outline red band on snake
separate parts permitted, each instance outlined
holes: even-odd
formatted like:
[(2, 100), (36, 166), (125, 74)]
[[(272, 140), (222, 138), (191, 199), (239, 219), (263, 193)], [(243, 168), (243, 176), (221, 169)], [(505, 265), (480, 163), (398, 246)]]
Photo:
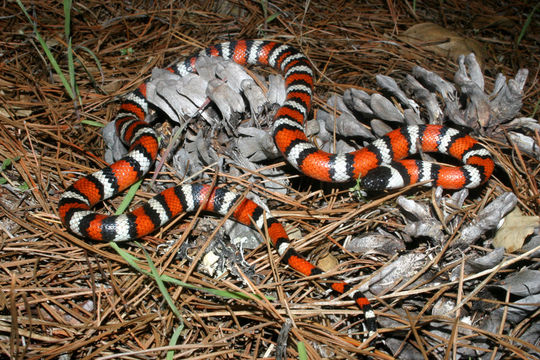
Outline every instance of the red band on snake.
[[(407, 126), (394, 130), (362, 149), (347, 154), (331, 154), (320, 150), (306, 138), (303, 127), (310, 110), (313, 87), (313, 74), (308, 59), (300, 52), (291, 46), (268, 41), (243, 40), (215, 45), (168, 69), (181, 76), (194, 71), (195, 60), (202, 54), (209, 56), (221, 56), (242, 65), (251, 64), (268, 65), (284, 73), (287, 99), (275, 115), (273, 133), (276, 145), (288, 162), (305, 175), (326, 182), (347, 182), (360, 178), (363, 189), (376, 190), (397, 188), (418, 182), (431, 181), (433, 185), (450, 189), (473, 188), (487, 181), (494, 169), (494, 163), (486, 149), (464, 132), (436, 125)], [(194, 211), (205, 204), (203, 209), (224, 215), (240, 201), (233, 215), (236, 220), (244, 224), (264, 229), (265, 219), (270, 239), (285, 263), (306, 276), (319, 274), (323, 272), (301, 257), (291, 246), (287, 235), (282, 225), (258, 205), (228, 190), (201, 185), (183, 185), (167, 189), (131, 213), (115, 216), (101, 215), (90, 210), (95, 204), (124, 190), (147, 173), (156, 159), (159, 147), (156, 133), (144, 120), (148, 112), (148, 103), (145, 97), (146, 85), (142, 85), (126, 97), (115, 120), (117, 133), (130, 150), (121, 160), (74, 183), (63, 194), (59, 202), (59, 215), (65, 226), (72, 232), (82, 237), (98, 241), (122, 241), (136, 239), (151, 233), (180, 213)], [(336, 292), (348, 294), (364, 312), (365, 324), (370, 335), (376, 331), (375, 316), (368, 301), (360, 291), (354, 291), (346, 282), (338, 281), (329, 286)], [(419, 151), (418, 144), (423, 152), (438, 152), (450, 155), (464, 163), (462, 167), (451, 167), (415, 160), (400, 160)]]

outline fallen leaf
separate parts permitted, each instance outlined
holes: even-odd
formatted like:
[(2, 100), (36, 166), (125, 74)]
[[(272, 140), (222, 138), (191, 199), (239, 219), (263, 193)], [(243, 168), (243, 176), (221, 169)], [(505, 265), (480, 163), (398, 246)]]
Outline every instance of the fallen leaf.
[(319, 259), (316, 266), (326, 272), (336, 268), (339, 264), (337, 259), (333, 256), (333, 255), (329, 254)]
[(516, 208), (504, 218), (504, 222), (497, 232), (493, 241), (493, 247), (504, 247), (508, 252), (512, 252), (522, 247), (526, 238), (533, 233), (536, 227), (540, 226), (540, 216), (526, 216), (517, 208)]
[(456, 61), (460, 55), (466, 55), (474, 53), (480, 66), (483, 64), (484, 52), (482, 44), (475, 40), (466, 38), (451, 30), (445, 28), (433, 23), (422, 23), (413, 26), (406, 30), (400, 37), (401, 40), (406, 41), (442, 56), (447, 56)]

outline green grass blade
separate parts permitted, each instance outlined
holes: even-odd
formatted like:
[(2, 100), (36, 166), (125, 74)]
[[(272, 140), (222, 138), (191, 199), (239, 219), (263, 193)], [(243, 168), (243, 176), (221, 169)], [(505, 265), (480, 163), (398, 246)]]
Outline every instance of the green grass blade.
[(63, 1), (64, 15), (64, 26), (65, 36), (68, 40), (71, 36), (71, 26), (70, 28), (71, 22), (71, 18), (70, 13), (71, 15), (72, 1), (70, 0), (65, 0)]
[(265, 21), (267, 24), (271, 22), (276, 19), (279, 15), (279, 13), (275, 13), (267, 17)]
[(118, 208), (115, 213), (115, 215), (119, 215), (124, 213), (133, 199), (137, 191), (140, 187), (142, 183), (142, 179), (132, 184), (134, 185), (131, 185), (123, 200)]
[[(200, 291), (220, 297), (231, 299), (251, 299), (250, 295), (240, 292), (233, 292), (208, 288), (205, 288), (189, 284), (166, 275), (161, 275), (161, 280), (165, 282), (184, 287), (193, 290)], [(138, 264), (143, 262), (143, 261), (133, 256), (121, 248), (115, 242), (110, 242), (109, 244), (126, 262), (140, 273), (148, 276), (152, 276), (151, 273), (141, 268)], [(268, 296), (266, 297), (271, 301), (275, 301), (275, 298)]]
[(104, 124), (93, 120), (84, 119), (86, 120), (81, 120), (81, 123), (87, 125), (93, 126), (101, 128), (105, 126)]
[[(184, 323), (176, 328), (169, 342), (169, 346), (175, 346), (177, 343), (180, 336), (181, 332), (184, 328)], [(171, 350), (167, 352), (167, 356), (166, 358), (167, 360), (171, 360), (173, 359), (174, 351)]]
[[(12, 159), (10, 158), (6, 158), (2, 163), (2, 165), (0, 167), (0, 172), (4, 170), (12, 164)], [(15, 159), (16, 162), (19, 159)]]
[[(147, 262), (151, 270), (152, 276), (156, 282), (161, 293), (165, 299), (170, 308), (180, 321), (180, 325), (176, 328), (174, 334), (170, 340), (169, 345), (175, 345), (177, 342), (181, 332), (184, 327), (184, 320), (181, 313), (175, 305), (174, 301), (167, 290), (166, 286), (165, 286), (161, 276), (157, 270), (151, 258), (146, 250), (138, 243), (137, 244), (144, 254)], [(172, 360), (175, 352), (171, 350), (167, 352), (167, 358)]]
[(67, 58), (68, 56), (68, 70), (70, 82), (71, 86), (74, 91), (75, 96), (78, 98), (79, 103), (83, 104), (82, 103), (82, 99), (80, 97), (75, 77), (75, 73), (74, 60), (72, 46), (72, 41), (71, 36), (68, 41)]
[(299, 356), (299, 360), (308, 360), (308, 357), (306, 349), (304, 342), (298, 342), (297, 345), (297, 349)]
[(51, 52), (48, 46), (44, 40), (41, 36), (37, 28), (37, 25), (32, 19), (26, 10), (26, 9), (20, 0), (15, 0), (25, 15), (32, 26), (34, 33), (47, 57), (53, 68), (60, 78), (63, 85), (66, 91), (72, 100), (76, 99), (73, 91), (69, 83), (62, 72), (59, 66)]
[(82, 49), (92, 57), (101, 75), (101, 84), (99, 88), (98, 87), (97, 82), (89, 70), (84, 63), (80, 61), (76, 58), (76, 59), (84, 69), (91, 82), (95, 89), (96, 87), (101, 92), (106, 93), (106, 91), (102, 88), (103, 86), (104, 80), (103, 69), (98, 57), (94, 54), (94, 52), (87, 47), (78, 45), (80, 46), (78, 46), (74, 47), (74, 51), (77, 51), (78, 49)]
[(175, 307), (174, 301), (167, 290), (162, 279), (153, 262), (147, 251), (137, 242), (137, 246), (142, 250), (145, 256), (147, 263), (150, 267), (152, 276), (156, 282), (160, 291), (161, 292), (170, 308), (180, 321), (183, 323), (183, 318), (180, 312), (176, 306)]
[(68, 68), (69, 79), (71, 87), (73, 90), (74, 94), (78, 99), (79, 103), (82, 103), (82, 99), (80, 98), (75, 78), (75, 72), (73, 51), (72, 47), (71, 24), (71, 16), (72, 0), (64, 0), (64, 31), (68, 46), (67, 50)]
[(526, 33), (532, 21), (534, 15), (536, 11), (540, 5), (540, 3), (537, 3), (531, 12), (528, 16), (524, 25), (516, 42), (516, 45), (519, 45), (522, 39)]

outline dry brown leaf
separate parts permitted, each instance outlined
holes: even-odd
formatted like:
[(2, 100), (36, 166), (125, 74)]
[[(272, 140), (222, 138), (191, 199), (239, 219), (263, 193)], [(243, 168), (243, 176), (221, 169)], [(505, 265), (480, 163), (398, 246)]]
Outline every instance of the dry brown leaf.
[(482, 67), (484, 52), (482, 44), (475, 40), (466, 38), (451, 30), (449, 30), (433, 23), (421, 23), (411, 27), (400, 36), (401, 40), (406, 41), (442, 56), (447, 56), (456, 61), (459, 55), (467, 55), (472, 52), (475, 53), (477, 60)]
[(540, 216), (526, 216), (517, 208), (516, 208), (504, 218), (504, 222), (500, 229), (497, 232), (493, 241), (493, 247), (504, 247), (509, 252), (511, 252), (521, 248), (527, 236), (531, 235), (536, 227), (540, 226)]
[(318, 263), (317, 261), (317, 266), (325, 272), (329, 271), (336, 268), (337, 267), (339, 263), (337, 259), (333, 256), (333, 255), (329, 254), (319, 259)]

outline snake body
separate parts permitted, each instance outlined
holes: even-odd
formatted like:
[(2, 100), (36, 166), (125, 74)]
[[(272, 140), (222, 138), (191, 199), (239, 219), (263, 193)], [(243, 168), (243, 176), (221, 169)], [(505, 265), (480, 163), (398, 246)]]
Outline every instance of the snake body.
[[(276, 145), (288, 162), (305, 175), (326, 182), (347, 182), (360, 178), (363, 188), (375, 190), (398, 188), (409, 184), (430, 180), (435, 185), (451, 189), (473, 188), (487, 181), (494, 169), (494, 163), (488, 151), (466, 133), (454, 129), (436, 125), (407, 126), (394, 130), (363, 148), (352, 153), (334, 154), (323, 152), (307, 139), (303, 126), (311, 107), (313, 84), (313, 74), (308, 58), (292, 46), (269, 41), (242, 40), (215, 45), (173, 66), (168, 70), (180, 75), (196, 71), (195, 62), (201, 54), (229, 59), (241, 65), (252, 64), (267, 65), (283, 73), (286, 85), (286, 100), (276, 113), (273, 125), (273, 134)], [(59, 202), (59, 215), (64, 225), (72, 232), (82, 237), (98, 241), (123, 241), (136, 239), (151, 233), (181, 213), (201, 209), (224, 215), (236, 205), (233, 216), (240, 223), (268, 230), (268, 234), (283, 262), (306, 276), (318, 275), (323, 272), (300, 256), (290, 245), (289, 239), (282, 225), (253, 201), (241, 198), (238, 194), (223, 188), (213, 188), (207, 185), (183, 185), (167, 189), (130, 213), (114, 216), (100, 214), (90, 210), (94, 205), (121, 192), (146, 174), (156, 159), (159, 148), (157, 134), (144, 120), (148, 112), (145, 83), (125, 98), (115, 119), (117, 133), (130, 150), (122, 159), (105, 168), (78, 180), (66, 189)], [(354, 290), (345, 282), (337, 281), (330, 284), (331, 289), (341, 294), (347, 293), (363, 311), (368, 334), (376, 332), (375, 315), (368, 300), (360, 291)], [(419, 145), (424, 152), (439, 152), (453, 156), (465, 164), (460, 167), (450, 167), (417, 160), (400, 160), (419, 151)]]

